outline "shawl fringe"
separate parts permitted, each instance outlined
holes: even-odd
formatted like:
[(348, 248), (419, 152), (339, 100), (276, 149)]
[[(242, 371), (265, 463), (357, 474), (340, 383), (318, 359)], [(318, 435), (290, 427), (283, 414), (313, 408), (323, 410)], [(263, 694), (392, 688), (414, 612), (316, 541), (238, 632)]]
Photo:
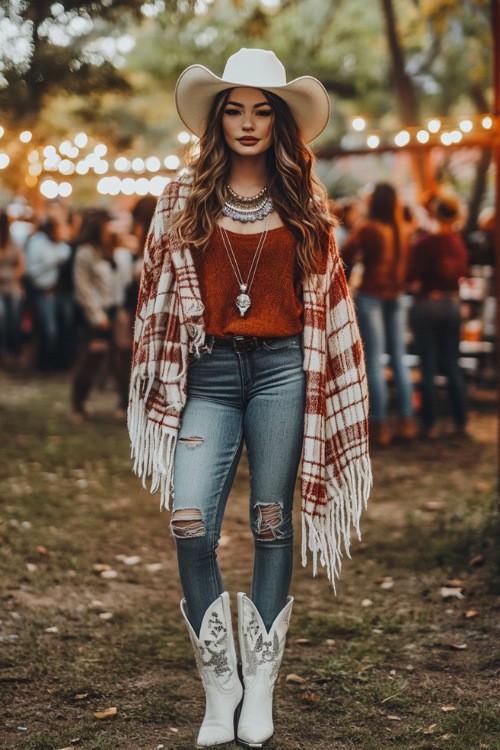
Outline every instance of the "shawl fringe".
[(372, 484), (372, 473), (370, 459), (365, 455), (351, 462), (345, 469), (342, 477), (345, 481), (341, 485), (334, 480), (328, 480), (327, 489), (328, 504), (324, 515), (313, 515), (303, 510), (302, 515), (302, 566), (307, 566), (307, 553), (308, 547), (312, 554), (313, 574), (316, 577), (318, 570), (318, 563), (325, 568), (334, 590), (336, 592), (335, 580), (340, 577), (343, 552), (350, 558), (351, 530), (355, 530), (357, 538), (361, 540), (360, 519), (363, 509), (366, 509)]
[(150, 419), (146, 410), (146, 401), (154, 379), (150, 378), (147, 386), (144, 390), (144, 380), (137, 375), (131, 386), (127, 421), (131, 444), (131, 456), (134, 461), (133, 471), (142, 481), (143, 488), (147, 489), (146, 479), (151, 476), (150, 493), (160, 490), (160, 509), (170, 509), (170, 499), (173, 495), (173, 477), (174, 457), (178, 431), (173, 428)]

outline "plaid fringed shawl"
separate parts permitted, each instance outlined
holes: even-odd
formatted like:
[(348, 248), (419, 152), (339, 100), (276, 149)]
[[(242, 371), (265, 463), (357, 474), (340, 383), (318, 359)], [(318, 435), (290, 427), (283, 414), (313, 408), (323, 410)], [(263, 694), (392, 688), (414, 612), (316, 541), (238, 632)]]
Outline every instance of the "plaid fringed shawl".
[[(372, 482), (371, 467), (368, 455), (368, 399), (363, 351), (355, 316), (342, 265), (332, 236), (325, 272), (304, 283), (304, 318), (303, 343), (306, 378), (306, 405), (302, 476), (302, 563), (307, 564), (307, 547), (312, 551), (314, 576), (319, 562), (325, 568), (333, 584), (340, 573), (343, 550), (349, 556), (351, 528), (360, 536), (360, 515), (366, 505)], [(188, 248), (181, 248), (174, 233), (169, 231), (171, 214), (182, 207), (189, 190), (189, 182), (172, 181), (158, 202), (147, 244), (134, 333), (134, 351), (128, 415), (128, 424), (135, 470), (146, 487), (146, 478), (151, 476), (151, 492), (160, 490), (162, 507), (169, 507), (173, 494), (173, 470), (175, 446), (186, 395), (189, 358), (197, 355), (204, 342), (203, 306), (191, 253)]]

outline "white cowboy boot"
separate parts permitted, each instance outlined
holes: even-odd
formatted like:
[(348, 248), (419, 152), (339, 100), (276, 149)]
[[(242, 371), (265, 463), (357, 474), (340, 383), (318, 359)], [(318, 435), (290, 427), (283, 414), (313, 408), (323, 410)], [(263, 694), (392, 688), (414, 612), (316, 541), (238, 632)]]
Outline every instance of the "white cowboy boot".
[(237, 741), (245, 747), (262, 747), (263, 743), (273, 735), (274, 729), (272, 711), (274, 687), (282, 659), (293, 601), (293, 597), (288, 597), (286, 605), (278, 615), (268, 632), (257, 609), (251, 600), (243, 593), (238, 593), (238, 632), (244, 682), (244, 697), (237, 730)]
[(184, 598), (181, 602), (181, 611), (185, 619), (193, 646), (197, 665), (204, 687), (206, 699), (206, 707), (204, 719), (197, 738), (197, 746), (203, 747), (232, 742), (235, 737), (234, 715), (242, 697), (243, 689), (237, 671), (237, 662), (232, 629), (229, 596), (225, 591), (206, 611), (202, 623), (199, 637), (197, 637), (186, 615), (185, 609), (186, 603)]

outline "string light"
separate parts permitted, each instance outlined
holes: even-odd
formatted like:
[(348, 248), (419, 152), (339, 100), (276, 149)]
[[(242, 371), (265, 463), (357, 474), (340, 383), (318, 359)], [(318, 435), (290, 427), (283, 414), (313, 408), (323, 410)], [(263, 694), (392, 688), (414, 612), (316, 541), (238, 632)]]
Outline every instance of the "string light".
[(462, 120), (459, 125), (461, 130), (465, 133), (470, 133), (473, 129), (473, 124), (471, 120), (467, 119), (466, 120)]
[(355, 131), (360, 132), (364, 130), (366, 126), (366, 120), (361, 117), (357, 117), (352, 120), (352, 126)]
[(435, 134), (440, 131), (441, 125), (441, 121), (438, 119), (432, 119), (428, 122), (427, 126), (428, 130), (432, 133)]
[(21, 132), (19, 136), (20, 141), (24, 143), (29, 143), (32, 139), (32, 132), (27, 130), (22, 132)]
[(368, 147), (374, 149), (378, 147), (380, 143), (380, 139), (377, 135), (371, 134), (367, 139), (367, 143)]
[(180, 143), (185, 145), (189, 143), (191, 139), (191, 135), (187, 132), (186, 131), (182, 131), (178, 134), (177, 138)]
[(489, 116), (485, 116), (482, 120), (482, 124), (483, 128), (487, 129), (491, 129), (493, 125), (493, 121), (491, 117)]
[(416, 137), (419, 142), (423, 144), (427, 143), (430, 139), (430, 135), (428, 131), (424, 129), (420, 129), (417, 133)]
[(404, 130), (402, 130), (395, 136), (394, 140), (395, 144), (399, 147), (402, 147), (406, 145), (410, 142), (410, 135), (408, 131)]
[(82, 149), (86, 146), (88, 142), (88, 138), (87, 134), (83, 132), (80, 132), (74, 137), (73, 141), (78, 148)]
[(3, 169), (7, 167), (10, 162), (10, 159), (8, 155), (4, 153), (0, 153), (0, 169)]

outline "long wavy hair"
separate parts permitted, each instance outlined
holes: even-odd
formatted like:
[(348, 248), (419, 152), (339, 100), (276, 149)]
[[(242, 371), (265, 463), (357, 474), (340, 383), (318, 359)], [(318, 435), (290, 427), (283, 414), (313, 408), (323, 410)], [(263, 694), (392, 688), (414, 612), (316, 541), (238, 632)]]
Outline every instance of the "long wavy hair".
[[(271, 92), (262, 91), (274, 112), (273, 142), (267, 153), (268, 188), (274, 206), (283, 222), (295, 236), (297, 261), (304, 279), (317, 272), (321, 266), (322, 254), (322, 242), (326, 233), (336, 224), (336, 220), (329, 210), (328, 198), (324, 187), (313, 174), (315, 156), (306, 143), (285, 101)], [(207, 124), (199, 143), (199, 154), (191, 164), (193, 179), (191, 190), (184, 207), (173, 219), (173, 225), (182, 243), (189, 244), (203, 250), (208, 246), (223, 205), (231, 166), (231, 151), (225, 142), (222, 126), (222, 117), (231, 89), (219, 93), (215, 98), (207, 119)]]

